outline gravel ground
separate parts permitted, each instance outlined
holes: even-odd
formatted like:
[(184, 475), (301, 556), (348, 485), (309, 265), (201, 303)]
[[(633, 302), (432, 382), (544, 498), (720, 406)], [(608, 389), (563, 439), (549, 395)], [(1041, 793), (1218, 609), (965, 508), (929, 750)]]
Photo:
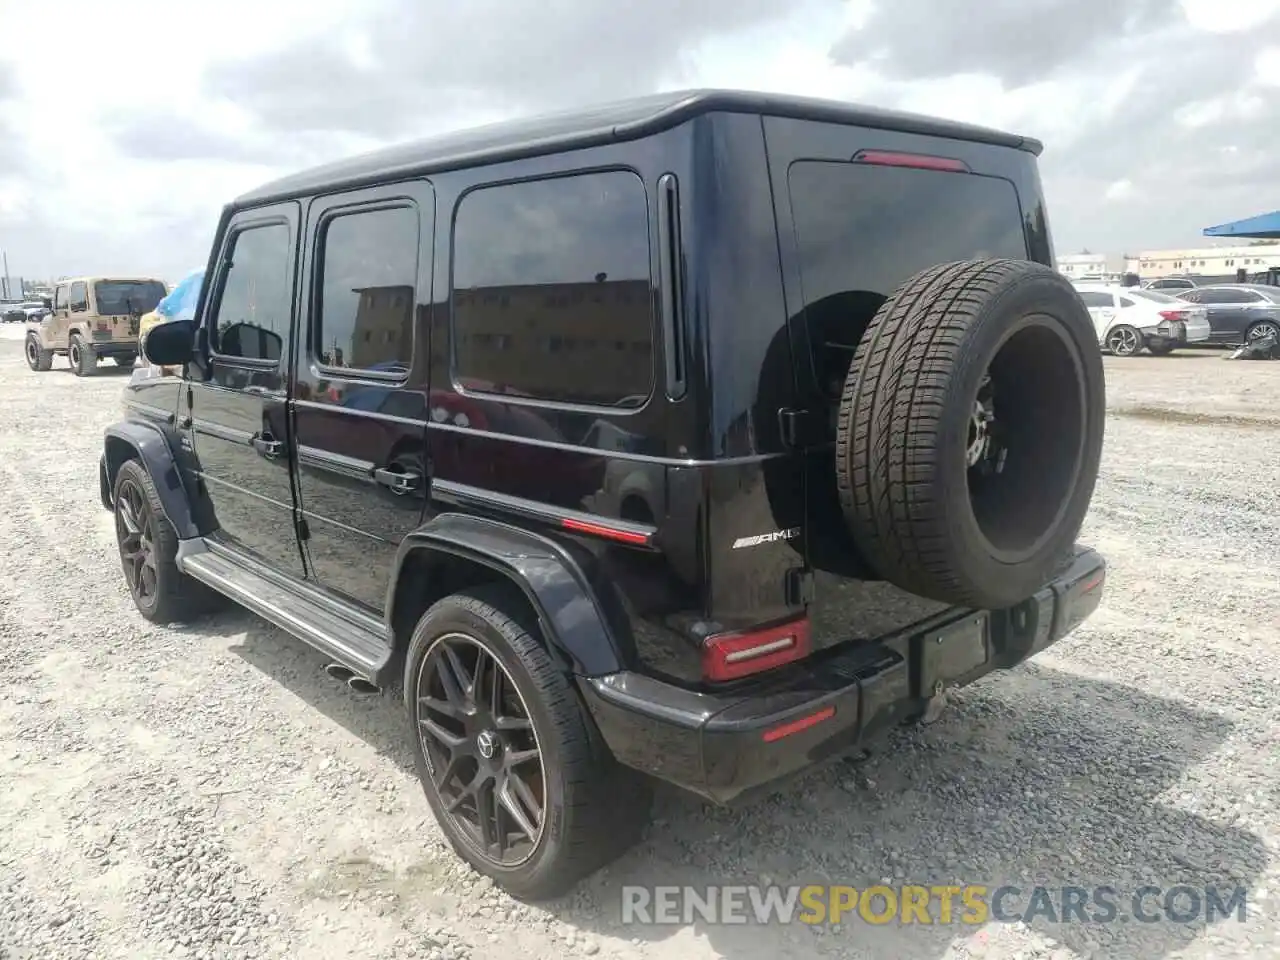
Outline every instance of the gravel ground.
[[(1280, 957), (1277, 848), (1280, 843), (1280, 526), (1274, 506), (1280, 478), (1280, 420), (1280, 365), (1223, 362), (1220, 354), (1106, 361), (1113, 407), (1102, 474), (1085, 538), (1106, 552), (1112, 569), (1103, 608), (1071, 638), (1022, 668), (967, 688), (935, 726), (896, 734), (865, 765), (828, 769), (747, 809), (728, 813), (664, 791), (644, 843), (561, 904), (518, 905), (458, 864), (444, 846), (412, 772), (398, 705), (387, 698), (357, 698), (323, 673), (318, 655), (243, 611), (167, 630), (146, 625), (128, 601), (94, 475), (102, 427), (116, 416), (121, 375), (75, 380), (61, 359), (47, 375), (27, 371), (17, 342), (0, 342), (0, 570), (0, 958), (468, 958), (584, 956), (678, 960), (811, 958)], [(621, 926), (622, 885), (744, 883), (764, 878), (779, 883), (951, 883), (1142, 886), (1241, 884), (1250, 891), (1247, 921), (959, 926)]]

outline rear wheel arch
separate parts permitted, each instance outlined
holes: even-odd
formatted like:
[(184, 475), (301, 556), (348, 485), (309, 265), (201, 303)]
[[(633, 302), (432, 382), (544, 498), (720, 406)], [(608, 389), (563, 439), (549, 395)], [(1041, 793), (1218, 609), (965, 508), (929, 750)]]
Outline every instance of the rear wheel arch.
[[(441, 514), (403, 540), (390, 580), (384, 614), (395, 645), (385, 669), (387, 675), (402, 670), (409, 638), (422, 612), (438, 599), (482, 585), (494, 585), (508, 592), (529, 611), (531, 632), (535, 627), (549, 651), (567, 671), (585, 675), (602, 675), (623, 669), (635, 659), (635, 646), (626, 617), (616, 599), (602, 596), (589, 585), (596, 582), (564, 547), (539, 533), (469, 514)], [(379, 684), (385, 687), (386, 676), (379, 675)]]
[(422, 615), (437, 602), (449, 596), (481, 589), (500, 592), (513, 608), (523, 608), (528, 614), (530, 628), (541, 627), (538, 611), (532, 600), (507, 571), (463, 553), (445, 550), (427, 543), (415, 545), (404, 554), (394, 582), (388, 607), (393, 649), (379, 684), (385, 689), (396, 689), (402, 681), (406, 658), (414, 631)]

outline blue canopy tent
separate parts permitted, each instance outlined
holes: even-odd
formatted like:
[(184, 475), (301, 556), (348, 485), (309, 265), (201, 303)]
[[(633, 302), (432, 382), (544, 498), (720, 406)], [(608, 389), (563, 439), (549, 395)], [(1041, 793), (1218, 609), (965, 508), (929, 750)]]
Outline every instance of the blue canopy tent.
[(1202, 232), (1205, 237), (1213, 237), (1251, 239), (1280, 239), (1280, 210), (1258, 215), (1247, 219), (1204, 228)]
[[(1202, 234), (1207, 237), (1261, 240), (1280, 240), (1280, 209), (1242, 220), (1204, 228)], [(1237, 282), (1250, 281), (1272, 285), (1280, 284), (1280, 267), (1270, 266), (1250, 277), (1244, 268), (1237, 270)]]

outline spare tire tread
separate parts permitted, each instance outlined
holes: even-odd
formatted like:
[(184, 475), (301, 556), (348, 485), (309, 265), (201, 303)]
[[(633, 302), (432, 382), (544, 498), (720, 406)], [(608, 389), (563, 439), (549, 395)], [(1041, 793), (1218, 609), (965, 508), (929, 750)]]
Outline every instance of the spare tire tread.
[(1000, 287), (1028, 266), (1027, 261), (986, 259), (941, 264), (917, 274), (896, 291), (876, 314), (859, 344), (842, 394), (837, 423), (837, 463), (850, 465), (837, 471), (837, 485), (844, 513), (857, 541), (865, 548), (881, 576), (899, 586), (929, 596), (981, 606), (968, 583), (951, 565), (944, 503), (931, 498), (911, 496), (915, 488), (928, 487), (937, 481), (936, 439), (950, 382), (965, 365), (966, 333), (975, 312), (999, 295)]

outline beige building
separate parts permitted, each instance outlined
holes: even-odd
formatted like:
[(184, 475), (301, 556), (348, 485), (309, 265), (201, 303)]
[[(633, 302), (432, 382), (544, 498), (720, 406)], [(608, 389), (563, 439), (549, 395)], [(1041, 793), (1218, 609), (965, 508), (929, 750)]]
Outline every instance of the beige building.
[(1077, 254), (1065, 254), (1057, 257), (1057, 268), (1059, 272), (1071, 279), (1081, 279), (1118, 278), (1125, 268), (1125, 261), (1122, 255), (1113, 255), (1086, 252)]
[(1171, 276), (1220, 276), (1233, 275), (1241, 268), (1251, 274), (1263, 271), (1270, 267), (1280, 267), (1280, 244), (1259, 244), (1255, 245), (1224, 245), (1207, 247), (1141, 251), (1129, 264), (1129, 269), (1143, 279)]

